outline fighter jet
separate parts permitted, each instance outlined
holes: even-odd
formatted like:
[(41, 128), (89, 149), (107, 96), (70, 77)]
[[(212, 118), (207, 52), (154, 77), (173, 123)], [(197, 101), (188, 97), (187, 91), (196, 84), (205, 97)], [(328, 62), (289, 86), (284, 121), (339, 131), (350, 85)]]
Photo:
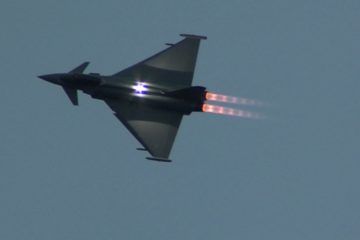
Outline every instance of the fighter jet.
[(136, 64), (110, 76), (104, 76), (97, 73), (84, 74), (84, 71), (90, 63), (86, 62), (67, 73), (57, 73), (38, 76), (42, 79), (61, 86), (69, 98), (73, 105), (78, 105), (78, 89), (94, 98), (102, 100), (113, 110), (114, 114), (140, 143), (144, 147), (136, 149), (147, 151), (151, 155), (148, 160), (171, 162), (169, 156), (179, 127), (183, 116), (196, 112), (202, 111), (207, 92), (204, 86), (192, 86), (192, 83), (200, 41), (207, 38), (204, 36), (181, 34), (184, 39), (175, 44), (168, 44), (168, 48)]

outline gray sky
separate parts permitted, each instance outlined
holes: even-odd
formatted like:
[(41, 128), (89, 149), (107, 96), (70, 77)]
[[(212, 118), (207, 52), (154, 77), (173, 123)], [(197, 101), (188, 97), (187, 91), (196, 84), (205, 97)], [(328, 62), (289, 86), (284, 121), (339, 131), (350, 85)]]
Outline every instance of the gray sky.
[[(358, 239), (360, 232), (359, 147), (360, 65), (360, 2), (356, 0), (306, 0), (180, 1), (154, 0), (150, 1), (42, 0), (25, 1), (15, 0), (2, 0), (0, 4), (0, 56), (1, 84), (0, 105), (3, 111), (0, 121), (0, 239), (88, 239), (299, 239)], [(267, 101), (272, 106), (253, 110), (268, 114), (270, 120), (254, 121), (202, 113), (195, 113), (184, 119), (172, 152), (173, 164), (164, 164), (144, 160), (145, 154), (134, 149), (140, 145), (113, 116), (105, 104), (80, 94), (80, 107), (73, 107), (62, 90), (36, 78), (40, 74), (68, 71), (84, 61), (91, 61), (88, 71), (112, 74), (164, 48), (164, 43), (180, 41), (179, 33), (203, 34), (210, 38), (201, 44), (194, 81), (194, 85), (203, 85), (216, 92)]]

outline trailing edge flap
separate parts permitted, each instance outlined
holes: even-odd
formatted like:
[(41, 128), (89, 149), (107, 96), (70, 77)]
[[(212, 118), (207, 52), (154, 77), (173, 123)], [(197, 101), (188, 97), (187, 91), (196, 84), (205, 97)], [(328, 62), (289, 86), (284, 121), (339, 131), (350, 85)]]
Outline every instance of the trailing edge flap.
[(151, 108), (143, 105), (134, 103), (132, 104), (109, 100), (106, 102), (115, 113), (115, 115), (152, 156), (160, 159), (168, 159), (172, 147), (180, 124), (182, 119), (182, 114), (174, 112)]
[(191, 86), (195, 68), (199, 46), (201, 39), (199, 38), (192, 38), (188, 37), (162, 51), (124, 70), (113, 75), (118, 80), (128, 79), (130, 81), (138, 81), (139, 79), (145, 82), (155, 84), (159, 84), (165, 87), (169, 90), (174, 90)]
[(78, 105), (78, 97), (77, 90), (73, 88), (65, 87), (63, 87), (63, 88), (65, 92), (69, 98), (73, 105)]

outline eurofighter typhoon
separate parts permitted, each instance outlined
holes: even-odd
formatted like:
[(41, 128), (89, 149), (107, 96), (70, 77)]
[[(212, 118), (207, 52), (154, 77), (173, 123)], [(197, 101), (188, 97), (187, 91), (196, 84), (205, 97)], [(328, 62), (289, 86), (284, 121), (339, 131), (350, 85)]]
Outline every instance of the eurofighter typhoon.
[(168, 48), (132, 66), (110, 76), (105, 76), (95, 73), (83, 74), (89, 62), (85, 62), (68, 73), (57, 73), (38, 76), (42, 79), (62, 87), (73, 105), (78, 105), (78, 89), (94, 98), (102, 100), (113, 110), (114, 114), (140, 143), (144, 147), (136, 149), (146, 151), (152, 156), (146, 158), (155, 161), (171, 162), (169, 156), (179, 127), (183, 116), (196, 112), (207, 112), (251, 118), (258, 118), (257, 114), (235, 109), (206, 104), (205, 100), (245, 104), (257, 104), (254, 100), (226, 96), (207, 92), (204, 86), (192, 86), (192, 83), (200, 41), (207, 37), (187, 34), (181, 34), (184, 39), (175, 44), (168, 44)]

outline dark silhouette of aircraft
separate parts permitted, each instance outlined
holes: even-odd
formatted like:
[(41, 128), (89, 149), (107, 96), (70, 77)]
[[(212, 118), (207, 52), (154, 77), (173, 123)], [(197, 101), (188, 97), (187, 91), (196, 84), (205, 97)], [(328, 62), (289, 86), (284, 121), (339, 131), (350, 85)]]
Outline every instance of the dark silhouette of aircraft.
[(90, 62), (85, 62), (68, 73), (58, 73), (38, 76), (42, 79), (61, 86), (73, 104), (78, 106), (78, 89), (94, 98), (102, 100), (113, 110), (115, 115), (143, 146), (137, 149), (147, 151), (152, 155), (146, 159), (158, 161), (170, 162), (169, 155), (182, 119), (183, 115), (188, 115), (195, 111), (202, 111), (207, 92), (204, 86), (192, 86), (192, 82), (200, 41), (207, 37), (187, 34), (181, 34), (184, 39), (175, 44), (168, 44), (168, 48), (128, 68), (110, 76), (105, 76), (95, 73), (85, 74), (83, 73)]

